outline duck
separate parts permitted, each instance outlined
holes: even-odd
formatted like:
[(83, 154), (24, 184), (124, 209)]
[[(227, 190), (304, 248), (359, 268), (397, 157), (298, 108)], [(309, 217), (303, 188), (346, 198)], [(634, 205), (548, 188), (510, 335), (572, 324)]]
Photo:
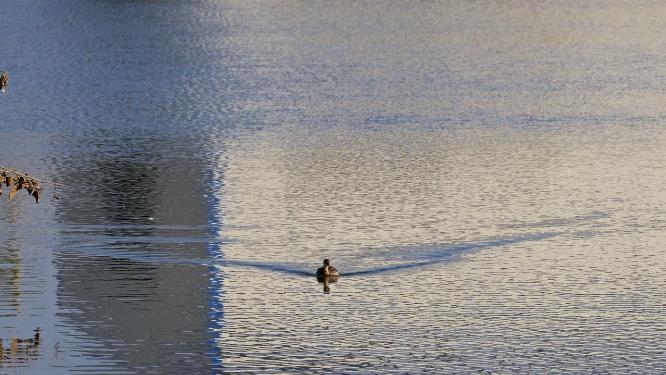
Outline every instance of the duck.
[(335, 277), (339, 276), (339, 271), (338, 273), (337, 269), (330, 265), (330, 260), (328, 259), (324, 259), (323, 262), (323, 266), (317, 269), (316, 274), (317, 277), (328, 276), (335, 276)]

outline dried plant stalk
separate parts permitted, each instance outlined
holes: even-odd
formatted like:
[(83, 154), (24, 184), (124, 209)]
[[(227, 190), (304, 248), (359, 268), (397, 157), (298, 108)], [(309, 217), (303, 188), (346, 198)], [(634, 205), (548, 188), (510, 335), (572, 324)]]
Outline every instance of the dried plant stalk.
[(35, 199), (36, 203), (39, 203), (39, 199), (42, 189), (42, 185), (43, 181), (21, 172), (8, 168), (0, 166), (0, 196), (3, 191), (1, 187), (3, 183), (8, 189), (8, 199), (12, 200), (17, 193), (19, 191), (23, 189), (31, 196)]

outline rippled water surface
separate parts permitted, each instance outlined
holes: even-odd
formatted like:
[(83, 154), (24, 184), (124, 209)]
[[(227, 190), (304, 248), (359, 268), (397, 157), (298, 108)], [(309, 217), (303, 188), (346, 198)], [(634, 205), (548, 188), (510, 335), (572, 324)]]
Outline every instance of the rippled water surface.
[[(0, 68), (10, 72), (10, 89), (0, 97), (0, 165), (14, 167), (51, 181), (47, 195), (56, 187), (61, 200), (46, 199), (37, 206), (26, 197), (0, 203), (0, 373), (49, 374), (319, 373), (666, 373), (666, 252), (666, 65), (666, 6), (658, 2), (510, 2), (86, 1), (5, 1), (0, 6)], [(326, 257), (343, 273), (327, 294), (312, 273)]]

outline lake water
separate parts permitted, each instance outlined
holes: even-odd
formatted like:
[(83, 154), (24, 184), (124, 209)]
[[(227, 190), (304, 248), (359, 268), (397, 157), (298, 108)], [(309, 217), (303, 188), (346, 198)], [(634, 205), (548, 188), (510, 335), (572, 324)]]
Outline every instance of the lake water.
[[(666, 373), (666, 185), (666, 7), (660, 2), (438, 2), (162, 1), (4, 0), (0, 6), (0, 68), (10, 72), (9, 90), (0, 97), (0, 165), (16, 168), (52, 182), (39, 206), (26, 196), (0, 203), (0, 374), (347, 373)], [(328, 257), (343, 275), (327, 294), (311, 274)], [(55, 186), (61, 200), (49, 199)]]

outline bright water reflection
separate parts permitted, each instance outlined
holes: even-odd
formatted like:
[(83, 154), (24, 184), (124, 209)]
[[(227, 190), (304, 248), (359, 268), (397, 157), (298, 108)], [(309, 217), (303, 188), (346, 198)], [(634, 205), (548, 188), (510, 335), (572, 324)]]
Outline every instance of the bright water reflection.
[[(469, 372), (658, 373), (666, 371), (664, 253), (666, 197), (661, 183), (666, 176), (665, 83), (663, 33), (666, 7), (624, 1), (583, 4), (514, 2), (498, 4), (478, 2), (205, 2), (10, 1), (2, 5), (3, 67), (11, 72), (11, 88), (0, 100), (2, 142), (0, 160), (58, 182), (62, 199), (35, 206), (25, 198), (5, 204), (0, 223), (0, 373), (141, 373), (336, 372), (343, 373)], [(326, 295), (311, 273), (327, 256), (343, 274)]]
[[(569, 128), (538, 134), (508, 129), (451, 132), (436, 132), (413, 129), (304, 133), (285, 138), (279, 131), (263, 133), (228, 148), (221, 211), (229, 228), (223, 232), (232, 240), (225, 247), (225, 257), (290, 262), (305, 267), (329, 256), (344, 274), (328, 299), (316, 294), (320, 287), (307, 280), (285, 279), (247, 269), (225, 268), (225, 328), (221, 343), (235, 342), (237, 346), (225, 346), (225, 362), (231, 369), (256, 371), (276, 367), (289, 371), (315, 369), (349, 372), (373, 370), (380, 372), (446, 368), (463, 371), (495, 369), (532, 372), (555, 368), (566, 372), (642, 368), (661, 365), (664, 359), (661, 341), (664, 325), (658, 314), (664, 302), (664, 286), (657, 273), (665, 258), (653, 244), (662, 239), (664, 206), (659, 182), (664, 160), (640, 168), (642, 160), (661, 153), (666, 134), (658, 128), (633, 129), (619, 126), (585, 134)], [(654, 144), (633, 142), (651, 134)], [(633, 195), (638, 182), (642, 194)], [(637, 216), (635, 209), (649, 214)]]

